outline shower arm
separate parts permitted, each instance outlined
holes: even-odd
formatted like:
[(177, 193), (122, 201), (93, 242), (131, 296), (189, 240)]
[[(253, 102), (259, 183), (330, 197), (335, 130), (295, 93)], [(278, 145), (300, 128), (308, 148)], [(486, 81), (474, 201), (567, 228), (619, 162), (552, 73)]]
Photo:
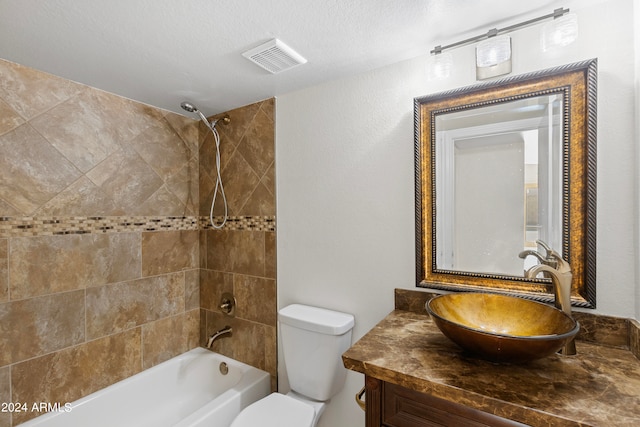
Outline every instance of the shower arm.
[(224, 125), (228, 125), (231, 121), (228, 115), (224, 115), (223, 117), (209, 121), (200, 110), (196, 110), (196, 112), (200, 117), (203, 122), (209, 127), (212, 129), (219, 123), (221, 123)]

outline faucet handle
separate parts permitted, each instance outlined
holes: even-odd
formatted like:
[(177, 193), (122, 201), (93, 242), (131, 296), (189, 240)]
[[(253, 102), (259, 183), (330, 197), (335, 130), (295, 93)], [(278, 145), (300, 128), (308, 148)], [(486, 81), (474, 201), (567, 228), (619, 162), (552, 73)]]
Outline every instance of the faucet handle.
[(538, 239), (536, 242), (538, 245), (545, 249), (546, 253), (546, 260), (554, 262), (546, 262), (550, 265), (562, 273), (572, 272), (569, 263), (565, 261), (559, 253), (554, 250), (548, 245), (543, 241)]
[(544, 249), (548, 258), (549, 254), (549, 253), (553, 251), (548, 244), (547, 244), (543, 241), (539, 239), (537, 239), (536, 242), (536, 244)]

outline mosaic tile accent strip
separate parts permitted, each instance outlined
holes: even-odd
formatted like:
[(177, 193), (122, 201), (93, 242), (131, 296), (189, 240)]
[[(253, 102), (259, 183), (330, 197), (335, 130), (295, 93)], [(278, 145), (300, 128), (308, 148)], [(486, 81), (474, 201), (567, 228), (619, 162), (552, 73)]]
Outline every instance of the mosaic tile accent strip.
[[(229, 216), (223, 228), (225, 230), (239, 230), (262, 231), (275, 232), (275, 227), (276, 223), (275, 216)], [(210, 223), (209, 217), (200, 217), (200, 229), (207, 230), (212, 230), (214, 229)], [(220, 224), (224, 218), (214, 216), (214, 220), (216, 224)]]
[[(54, 235), (112, 233), (136, 231), (167, 231), (213, 229), (207, 217), (186, 216), (182, 217), (142, 216), (98, 216), (96, 217), (0, 217), (0, 237), (20, 237)], [(230, 230), (275, 231), (275, 216), (263, 217), (254, 216), (250, 217), (237, 216), (228, 218), (223, 230)], [(221, 222), (222, 218), (213, 217), (217, 222)]]
[(198, 230), (198, 222), (196, 217), (180, 217), (114, 216), (96, 217), (0, 217), (0, 237), (31, 236), (79, 234), (114, 233), (132, 231)]

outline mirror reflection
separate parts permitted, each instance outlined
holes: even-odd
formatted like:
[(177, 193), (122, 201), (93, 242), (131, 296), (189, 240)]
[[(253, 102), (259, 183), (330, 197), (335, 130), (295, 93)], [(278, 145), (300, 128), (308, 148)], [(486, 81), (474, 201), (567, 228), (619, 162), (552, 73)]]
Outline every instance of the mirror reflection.
[(536, 246), (536, 240), (542, 240), (557, 248), (562, 248), (562, 97), (559, 93), (522, 99), (481, 108), (473, 108), (437, 115), (435, 119), (436, 199), (436, 268), (441, 269), (495, 274), (520, 275), (536, 261), (529, 258), (523, 260), (513, 255)]

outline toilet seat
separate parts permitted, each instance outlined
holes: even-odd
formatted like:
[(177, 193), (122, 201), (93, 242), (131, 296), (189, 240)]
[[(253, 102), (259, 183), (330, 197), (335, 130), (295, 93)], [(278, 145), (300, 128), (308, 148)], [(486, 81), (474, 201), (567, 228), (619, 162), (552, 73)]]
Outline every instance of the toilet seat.
[(311, 406), (291, 397), (278, 393), (273, 393), (268, 396), (248, 406), (235, 418), (230, 427), (311, 427), (315, 416), (315, 411)]

